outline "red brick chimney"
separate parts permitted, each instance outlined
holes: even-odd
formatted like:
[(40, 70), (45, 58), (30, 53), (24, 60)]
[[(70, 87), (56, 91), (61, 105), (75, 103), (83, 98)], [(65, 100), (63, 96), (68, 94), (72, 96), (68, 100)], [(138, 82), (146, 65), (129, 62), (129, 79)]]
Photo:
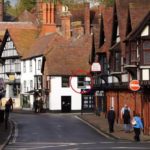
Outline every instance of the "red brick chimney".
[(61, 15), (61, 30), (64, 36), (68, 39), (71, 37), (71, 26), (70, 19), (71, 15), (70, 11), (66, 10), (63, 10), (62, 14)]
[(42, 22), (42, 0), (37, 0), (36, 3), (36, 10), (37, 16), (40, 22)]
[(41, 35), (44, 35), (52, 32), (56, 32), (56, 26), (54, 20), (54, 3), (52, 2), (48, 2), (50, 3), (44, 3), (42, 4), (43, 16), (43, 22)]
[(4, 0), (0, 0), (0, 21), (3, 21), (4, 11)]
[(90, 34), (90, 4), (86, 2), (84, 5), (85, 5), (84, 12), (84, 24), (85, 30), (85, 34)]

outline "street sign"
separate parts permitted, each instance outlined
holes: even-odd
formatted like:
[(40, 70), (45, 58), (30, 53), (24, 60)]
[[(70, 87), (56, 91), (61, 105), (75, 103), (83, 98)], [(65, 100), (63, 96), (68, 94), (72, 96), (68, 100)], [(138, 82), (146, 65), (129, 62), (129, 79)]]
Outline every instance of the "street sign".
[(130, 80), (129, 86), (130, 90), (134, 91), (138, 91), (140, 89), (139, 80), (132, 80), (131, 82)]
[(91, 71), (94, 72), (100, 72), (101, 71), (101, 67), (100, 63), (94, 62), (91, 66)]

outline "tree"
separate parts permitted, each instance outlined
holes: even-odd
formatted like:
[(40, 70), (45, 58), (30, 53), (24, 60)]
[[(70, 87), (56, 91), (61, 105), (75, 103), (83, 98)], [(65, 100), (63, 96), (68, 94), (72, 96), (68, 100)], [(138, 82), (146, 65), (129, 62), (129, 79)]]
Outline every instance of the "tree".
[(18, 6), (19, 11), (22, 12), (25, 10), (31, 11), (35, 6), (36, 4), (36, 0), (19, 0), (17, 4)]

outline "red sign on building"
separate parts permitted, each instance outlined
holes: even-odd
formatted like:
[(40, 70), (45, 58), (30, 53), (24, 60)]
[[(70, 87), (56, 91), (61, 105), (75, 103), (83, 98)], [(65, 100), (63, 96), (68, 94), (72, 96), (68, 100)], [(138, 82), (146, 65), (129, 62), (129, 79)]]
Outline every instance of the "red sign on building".
[(132, 80), (131, 82), (130, 80), (129, 86), (130, 90), (134, 91), (138, 91), (140, 89), (139, 80)]

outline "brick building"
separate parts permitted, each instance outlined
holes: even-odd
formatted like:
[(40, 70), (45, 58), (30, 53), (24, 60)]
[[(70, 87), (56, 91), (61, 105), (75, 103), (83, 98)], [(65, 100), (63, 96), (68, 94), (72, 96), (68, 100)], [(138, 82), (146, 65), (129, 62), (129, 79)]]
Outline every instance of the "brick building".
[[(135, 113), (139, 113), (144, 120), (144, 129), (145, 134), (150, 134), (150, 118), (149, 95), (147, 91), (149, 91), (149, 61), (148, 63), (149, 57), (149, 38), (148, 40), (149, 32), (149, 24), (148, 22), (149, 18), (149, 14), (150, 2), (147, 0), (142, 1), (138, 0), (116, 0), (113, 7), (100, 6), (97, 10), (100, 14), (99, 16), (100, 24), (99, 22), (100, 29), (97, 34), (98, 28), (95, 28), (95, 37), (96, 54), (95, 61), (99, 61), (102, 66), (102, 72), (95, 76), (95, 89), (97, 94), (96, 96), (100, 105), (104, 98), (106, 103), (103, 107), (107, 107), (107, 111), (112, 105), (114, 107), (117, 115), (117, 121), (122, 121), (120, 118), (120, 112), (122, 107), (126, 104), (131, 108), (132, 115)], [(139, 80), (141, 88), (136, 92), (131, 91), (129, 88), (129, 82), (135, 79)], [(98, 35), (99, 39), (96, 39), (98, 33)]]

